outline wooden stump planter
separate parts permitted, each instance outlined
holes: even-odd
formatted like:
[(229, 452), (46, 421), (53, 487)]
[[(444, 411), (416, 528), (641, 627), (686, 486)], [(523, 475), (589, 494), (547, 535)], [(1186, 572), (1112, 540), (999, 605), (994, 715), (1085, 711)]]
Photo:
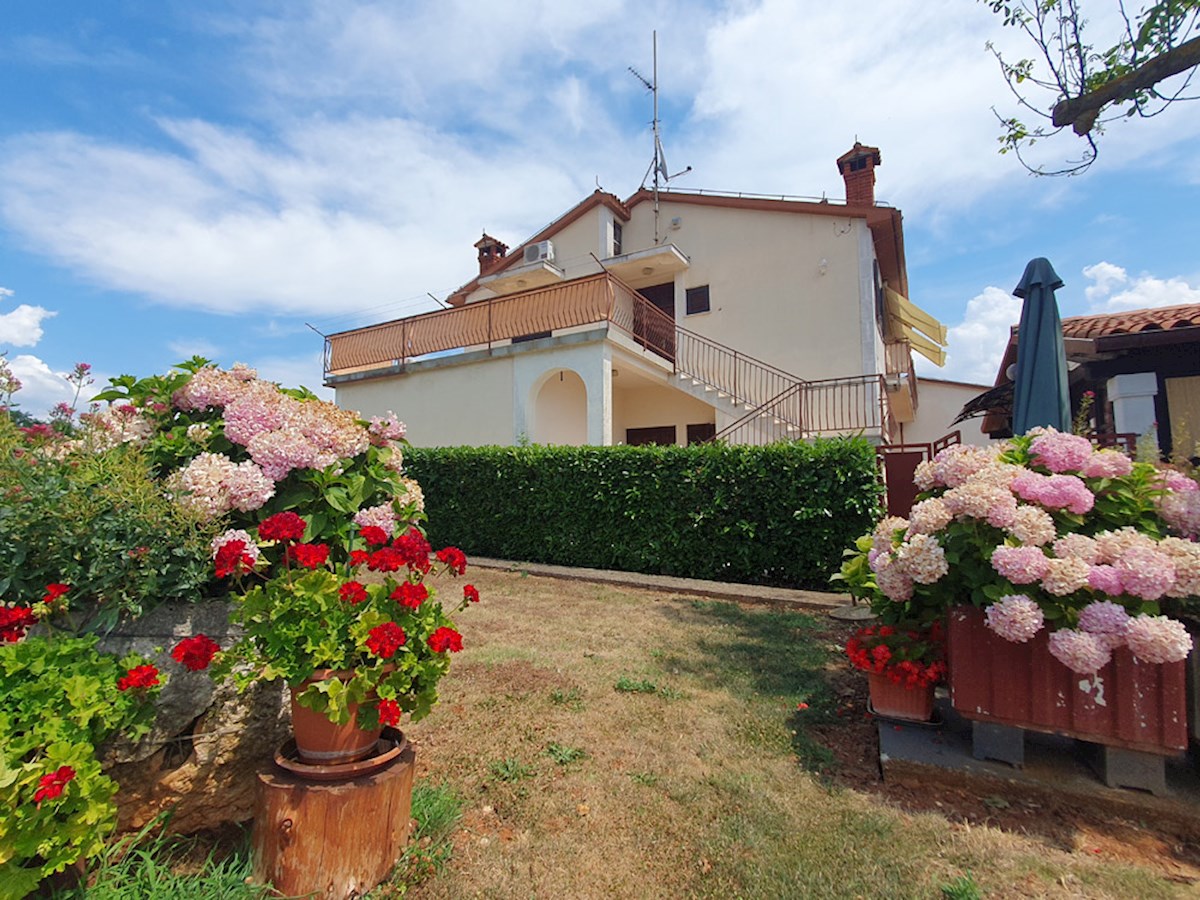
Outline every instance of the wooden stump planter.
[(932, 719), (934, 700), (934, 688), (933, 684), (918, 688), (911, 688), (893, 682), (884, 675), (871, 672), (868, 676), (871, 706), (874, 714), (884, 718), (916, 722), (928, 722)]
[[(415, 757), (414, 748), (408, 744), (388, 766), (372, 774), (347, 780), (315, 782), (278, 768), (259, 775), (259, 802), (252, 833), (253, 877), (258, 883), (270, 883), (279, 895), (325, 898), (335, 900), (361, 896), (382, 882), (397, 863), (408, 841)], [(384, 732), (385, 739), (398, 734), (389, 729)]]
[(1149, 664), (1137, 660), (1127, 648), (1117, 648), (1110, 663), (1093, 676), (1081, 676), (1051, 656), (1045, 629), (1025, 644), (1009, 642), (986, 627), (983, 611), (962, 605), (951, 610), (947, 629), (950, 695), (954, 710), (969, 720), (1063, 735), (1111, 747), (1152, 754), (1175, 755), (1188, 747), (1185, 677), (1185, 663)]

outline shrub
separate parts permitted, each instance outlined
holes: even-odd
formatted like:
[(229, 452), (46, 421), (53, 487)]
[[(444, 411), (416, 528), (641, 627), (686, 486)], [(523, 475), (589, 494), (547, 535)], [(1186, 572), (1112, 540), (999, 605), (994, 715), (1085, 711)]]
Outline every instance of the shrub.
[(475, 555), (721, 580), (820, 588), (827, 583), (827, 572), (837, 568), (843, 547), (868, 527), (876, 513), (880, 491), (872, 447), (864, 439), (836, 439), (755, 447), (708, 444), (685, 447), (556, 447), (410, 448), (406, 455), (407, 470), (423, 485), (433, 542), (455, 544)]

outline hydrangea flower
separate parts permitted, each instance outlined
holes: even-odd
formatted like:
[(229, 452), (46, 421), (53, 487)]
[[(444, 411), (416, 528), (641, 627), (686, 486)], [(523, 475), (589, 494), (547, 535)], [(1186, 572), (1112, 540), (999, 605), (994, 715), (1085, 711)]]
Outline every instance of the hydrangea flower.
[(1048, 648), (1053, 656), (1073, 671), (1085, 675), (1092, 675), (1108, 664), (1111, 659), (1111, 652), (1107, 645), (1098, 636), (1081, 631), (1069, 629), (1061, 629), (1049, 635)]
[(1040, 607), (1028, 597), (1023, 595), (1005, 595), (985, 610), (985, 618), (987, 627), (1006, 640), (1016, 643), (1026, 643), (1041, 630), (1044, 624), (1044, 614)]
[(1125, 630), (1125, 640), (1128, 647), (1139, 660), (1154, 664), (1175, 662), (1185, 659), (1192, 649), (1193, 642), (1184, 625), (1180, 622), (1165, 616), (1150, 616), (1142, 615), (1130, 619)]

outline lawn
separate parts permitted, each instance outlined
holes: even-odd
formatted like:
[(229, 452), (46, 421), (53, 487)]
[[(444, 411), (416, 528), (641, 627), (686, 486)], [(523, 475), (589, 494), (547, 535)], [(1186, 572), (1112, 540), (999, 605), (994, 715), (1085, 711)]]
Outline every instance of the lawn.
[(442, 702), (425, 721), (405, 728), (418, 747), (418, 779), (427, 784), (452, 786), (463, 807), (447, 864), (408, 893), (421, 898), (496, 897), (1160, 897), (1193, 896), (1200, 867), (1197, 844), (1130, 824), (1016, 808), (994, 818), (995, 799), (891, 790), (877, 779), (871, 726), (864, 722), (859, 680), (838, 653), (845, 631), (824, 617), (508, 572), (472, 570), (484, 602), (459, 618), (466, 647), (442, 687)]

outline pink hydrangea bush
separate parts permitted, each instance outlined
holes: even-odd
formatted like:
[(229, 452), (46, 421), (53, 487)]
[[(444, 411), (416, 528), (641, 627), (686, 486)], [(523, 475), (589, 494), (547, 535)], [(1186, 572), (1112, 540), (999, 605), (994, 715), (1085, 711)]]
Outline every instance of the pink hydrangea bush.
[(1187, 657), (1192, 642), (1182, 624), (1161, 614), (1160, 605), (1200, 595), (1200, 485), (1181, 473), (1134, 462), (1118, 450), (1095, 450), (1086, 439), (1048, 429), (1036, 430), (992, 447), (953, 446), (918, 467), (915, 478), (922, 491), (909, 519), (885, 518), (872, 534), (867, 560), (883, 603), (893, 606), (890, 616), (929, 622), (957, 603), (970, 603), (984, 609), (988, 627), (1009, 641), (1024, 642), (1049, 628), (1051, 654), (1075, 671), (1088, 675), (1104, 666), (1115, 649), (1126, 646), (1143, 663), (1173, 662)]
[(246, 530), (271, 514), (293, 509), (304, 517), (310, 540), (346, 540), (353, 525), (376, 524), (389, 532), (402, 523), (415, 524), (423, 517), (423, 500), (418, 484), (402, 475), (405, 426), (393, 414), (368, 420), (320, 399), (304, 389), (290, 390), (259, 378), (254, 369), (238, 364), (226, 372), (196, 357), (168, 375), (139, 380), (123, 375), (96, 399), (116, 404), (106, 416), (122, 427), (122, 439), (138, 441), (149, 453), (161, 478), (177, 502), (212, 521), (223, 520), (232, 528)]

